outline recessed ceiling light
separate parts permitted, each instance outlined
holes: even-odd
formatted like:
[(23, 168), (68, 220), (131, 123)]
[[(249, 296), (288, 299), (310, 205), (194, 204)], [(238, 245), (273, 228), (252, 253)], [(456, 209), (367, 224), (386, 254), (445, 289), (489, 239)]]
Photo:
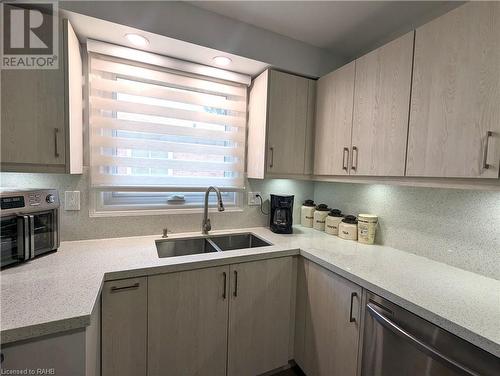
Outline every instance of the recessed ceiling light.
[(147, 46), (149, 43), (148, 39), (138, 34), (128, 33), (130, 34), (126, 34), (125, 36), (129, 42), (130, 42), (134, 45), (139, 46)]
[(213, 58), (214, 63), (220, 66), (228, 66), (232, 61), (229, 57), (223, 56), (217, 56)]

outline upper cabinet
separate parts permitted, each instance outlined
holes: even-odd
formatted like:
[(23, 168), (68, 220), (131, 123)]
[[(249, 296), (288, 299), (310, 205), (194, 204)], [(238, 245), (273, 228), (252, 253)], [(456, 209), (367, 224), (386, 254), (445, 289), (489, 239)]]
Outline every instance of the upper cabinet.
[(404, 176), (408, 125), (414, 33), (413, 31), (379, 48), (356, 60), (355, 86), (354, 102), (350, 174), (377, 176)]
[(500, 143), (500, 2), (470, 2), (421, 27), (416, 30), (415, 52), (408, 145), (407, 176), (440, 177), (466, 177), (499, 178)]
[(351, 143), (352, 117), (354, 88), (355, 68), (355, 62), (352, 62), (318, 80), (317, 87), (317, 98), (316, 107), (314, 169), (314, 175), (347, 175), (349, 172), (347, 159), (350, 151)]
[(249, 119), (247, 165), (247, 173), (249, 178), (257, 178), (261, 179), (269, 175), (308, 175), (312, 173), (312, 161), (314, 137), (313, 129), (315, 94), (315, 81), (302, 77), (273, 70), (266, 70), (253, 81), (249, 96)]
[(358, 175), (381, 176), (404, 176), (411, 79), (413, 44), (413, 31), (322, 78), (318, 81), (316, 116), (316, 135), (314, 171), (315, 175)]
[(82, 63), (78, 40), (69, 22), (65, 20), (60, 23), (59, 48), (59, 68), (55, 70), (48, 69), (16, 70), (1, 70), (1, 101), (2, 105), (1, 120), (1, 170), (15, 172), (47, 172), (82, 173)]

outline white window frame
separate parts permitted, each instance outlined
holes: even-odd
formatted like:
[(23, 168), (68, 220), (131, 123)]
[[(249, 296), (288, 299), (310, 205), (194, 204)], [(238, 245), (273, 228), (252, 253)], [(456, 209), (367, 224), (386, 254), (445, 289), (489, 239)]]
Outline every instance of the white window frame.
[[(103, 195), (109, 193), (98, 190), (92, 189), (91, 194), (90, 217), (134, 216), (178, 214), (199, 214), (203, 213), (203, 204), (197, 205), (183, 205), (183, 207), (177, 204), (170, 204), (160, 205), (158, 204), (132, 203), (121, 205), (105, 205), (103, 201)], [(231, 191), (236, 195), (233, 203), (224, 202), (225, 208), (224, 212), (242, 212), (244, 203), (243, 200), (244, 194), (240, 191)], [(214, 193), (211, 192), (209, 198), (209, 212), (218, 212), (214, 200), (213, 202)], [(154, 193), (168, 194), (168, 192), (156, 192)], [(199, 192), (201, 195), (205, 192)]]
[[(105, 195), (113, 193), (98, 188), (90, 187), (90, 205), (89, 213), (90, 217), (134, 216), (155, 215), (184, 214), (199, 214), (203, 212), (203, 201), (199, 204), (180, 204), (138, 203), (131, 202), (121, 205), (118, 203), (110, 205), (105, 203)], [(185, 64), (187, 72), (202, 68), (200, 72), (208, 72), (215, 73), (213, 77), (220, 78), (216, 75), (234, 77), (234, 81), (239, 81), (242, 83), (247, 80), (246, 85), (250, 83), (248, 76), (233, 73), (192, 63), (180, 62)], [(244, 196), (245, 188), (226, 191), (234, 194), (234, 199), (229, 202), (224, 202), (225, 208), (225, 212), (242, 212), (244, 204)], [(167, 195), (174, 192), (169, 189), (158, 191), (152, 191), (147, 189), (143, 192), (139, 192), (145, 197), (157, 193), (158, 197)], [(119, 57), (124, 50), (135, 51), (135, 50), (117, 46), (112, 46), (112, 55)], [(212, 191), (209, 197), (209, 212), (217, 212), (216, 204), (214, 199), (215, 195)], [(93, 41), (89, 41), (100, 53), (107, 43)], [(204, 191), (195, 187), (193, 190), (181, 192), (178, 190), (174, 191), (180, 193), (187, 195), (191, 193), (200, 193), (203, 197)], [(158, 58), (161, 63), (171, 61), (179, 63), (179, 61), (153, 54), (149, 54)], [(136, 61), (141, 61), (151, 63), (150, 56), (146, 53)], [(87, 131), (89, 128), (89, 106), (86, 106), (86, 123)], [(88, 56), (85, 66), (87, 78), (89, 73), (89, 61), (90, 57)], [(88, 104), (89, 96), (89, 90), (86, 90), (85, 95)], [(138, 192), (131, 192), (131, 194), (136, 194), (140, 197)]]

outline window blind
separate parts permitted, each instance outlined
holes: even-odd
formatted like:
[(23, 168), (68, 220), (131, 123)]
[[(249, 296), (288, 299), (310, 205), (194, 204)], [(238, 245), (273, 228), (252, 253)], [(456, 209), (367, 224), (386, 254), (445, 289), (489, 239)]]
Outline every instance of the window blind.
[(209, 184), (228, 189), (242, 189), (244, 182), (247, 86), (165, 69), (152, 65), (141, 64), (129, 60), (89, 53), (89, 104), (91, 184), (95, 188), (114, 190), (153, 190), (184, 189), (188, 190), (205, 189)]

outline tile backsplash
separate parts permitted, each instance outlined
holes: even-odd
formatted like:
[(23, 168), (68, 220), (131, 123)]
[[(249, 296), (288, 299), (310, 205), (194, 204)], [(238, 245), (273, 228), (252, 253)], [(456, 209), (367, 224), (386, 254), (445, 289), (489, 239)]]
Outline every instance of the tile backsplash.
[[(247, 180), (247, 191), (260, 191), (265, 198), (271, 193), (295, 195), (294, 223), (300, 223), (300, 206), (305, 199), (312, 198), (318, 203), (325, 203), (332, 207), (338, 208), (347, 214), (371, 213), (379, 216), (376, 243), (393, 247), (491, 277), (500, 279), (500, 192), (429, 188), (422, 188), (381, 185), (315, 182), (281, 179)], [(89, 186), (88, 175), (34, 174), (0, 173), (1, 186), (21, 188), (55, 188), (59, 190), (63, 207), (64, 191), (81, 191), (81, 211), (66, 211), (61, 208), (61, 240), (70, 240), (160, 234), (165, 226), (172, 232), (199, 231), (201, 224), (201, 214), (152, 215), (117, 217), (89, 217)], [(214, 229), (238, 228), (268, 225), (268, 217), (262, 214), (258, 206), (250, 207), (246, 205), (247, 195), (244, 191), (242, 211), (209, 214)], [(267, 201), (264, 210), (268, 210)]]
[[(40, 188), (55, 188), (59, 191), (61, 203), (61, 240), (74, 240), (161, 234), (164, 227), (168, 227), (170, 232), (180, 232), (197, 231), (201, 229), (202, 213), (181, 214), (99, 217), (89, 217), (89, 205), (90, 199), (88, 173), (86, 168), (83, 175), (48, 174), (0, 173), (0, 186), (5, 187), (12, 187), (21, 189)], [(313, 195), (314, 186), (312, 182), (278, 179), (270, 179), (266, 180), (247, 180), (247, 191), (260, 192), (265, 197), (269, 197), (269, 193), (288, 193), (295, 194), (295, 207), (294, 220), (300, 221), (300, 203)], [(221, 213), (209, 213), (214, 231), (220, 229), (264, 226), (268, 225), (268, 216), (262, 214), (258, 206), (247, 207), (247, 196), (245, 191), (241, 211), (228, 211)], [(81, 211), (64, 211), (64, 191), (81, 191)], [(269, 203), (265, 202), (264, 207), (267, 212)]]
[(369, 213), (379, 215), (379, 225), (377, 230), (376, 243), (385, 245), (426, 257), (481, 274), (500, 279), (500, 192), (395, 186), (316, 182), (314, 189), (314, 198), (317, 203), (324, 203), (340, 209), (347, 214)]

